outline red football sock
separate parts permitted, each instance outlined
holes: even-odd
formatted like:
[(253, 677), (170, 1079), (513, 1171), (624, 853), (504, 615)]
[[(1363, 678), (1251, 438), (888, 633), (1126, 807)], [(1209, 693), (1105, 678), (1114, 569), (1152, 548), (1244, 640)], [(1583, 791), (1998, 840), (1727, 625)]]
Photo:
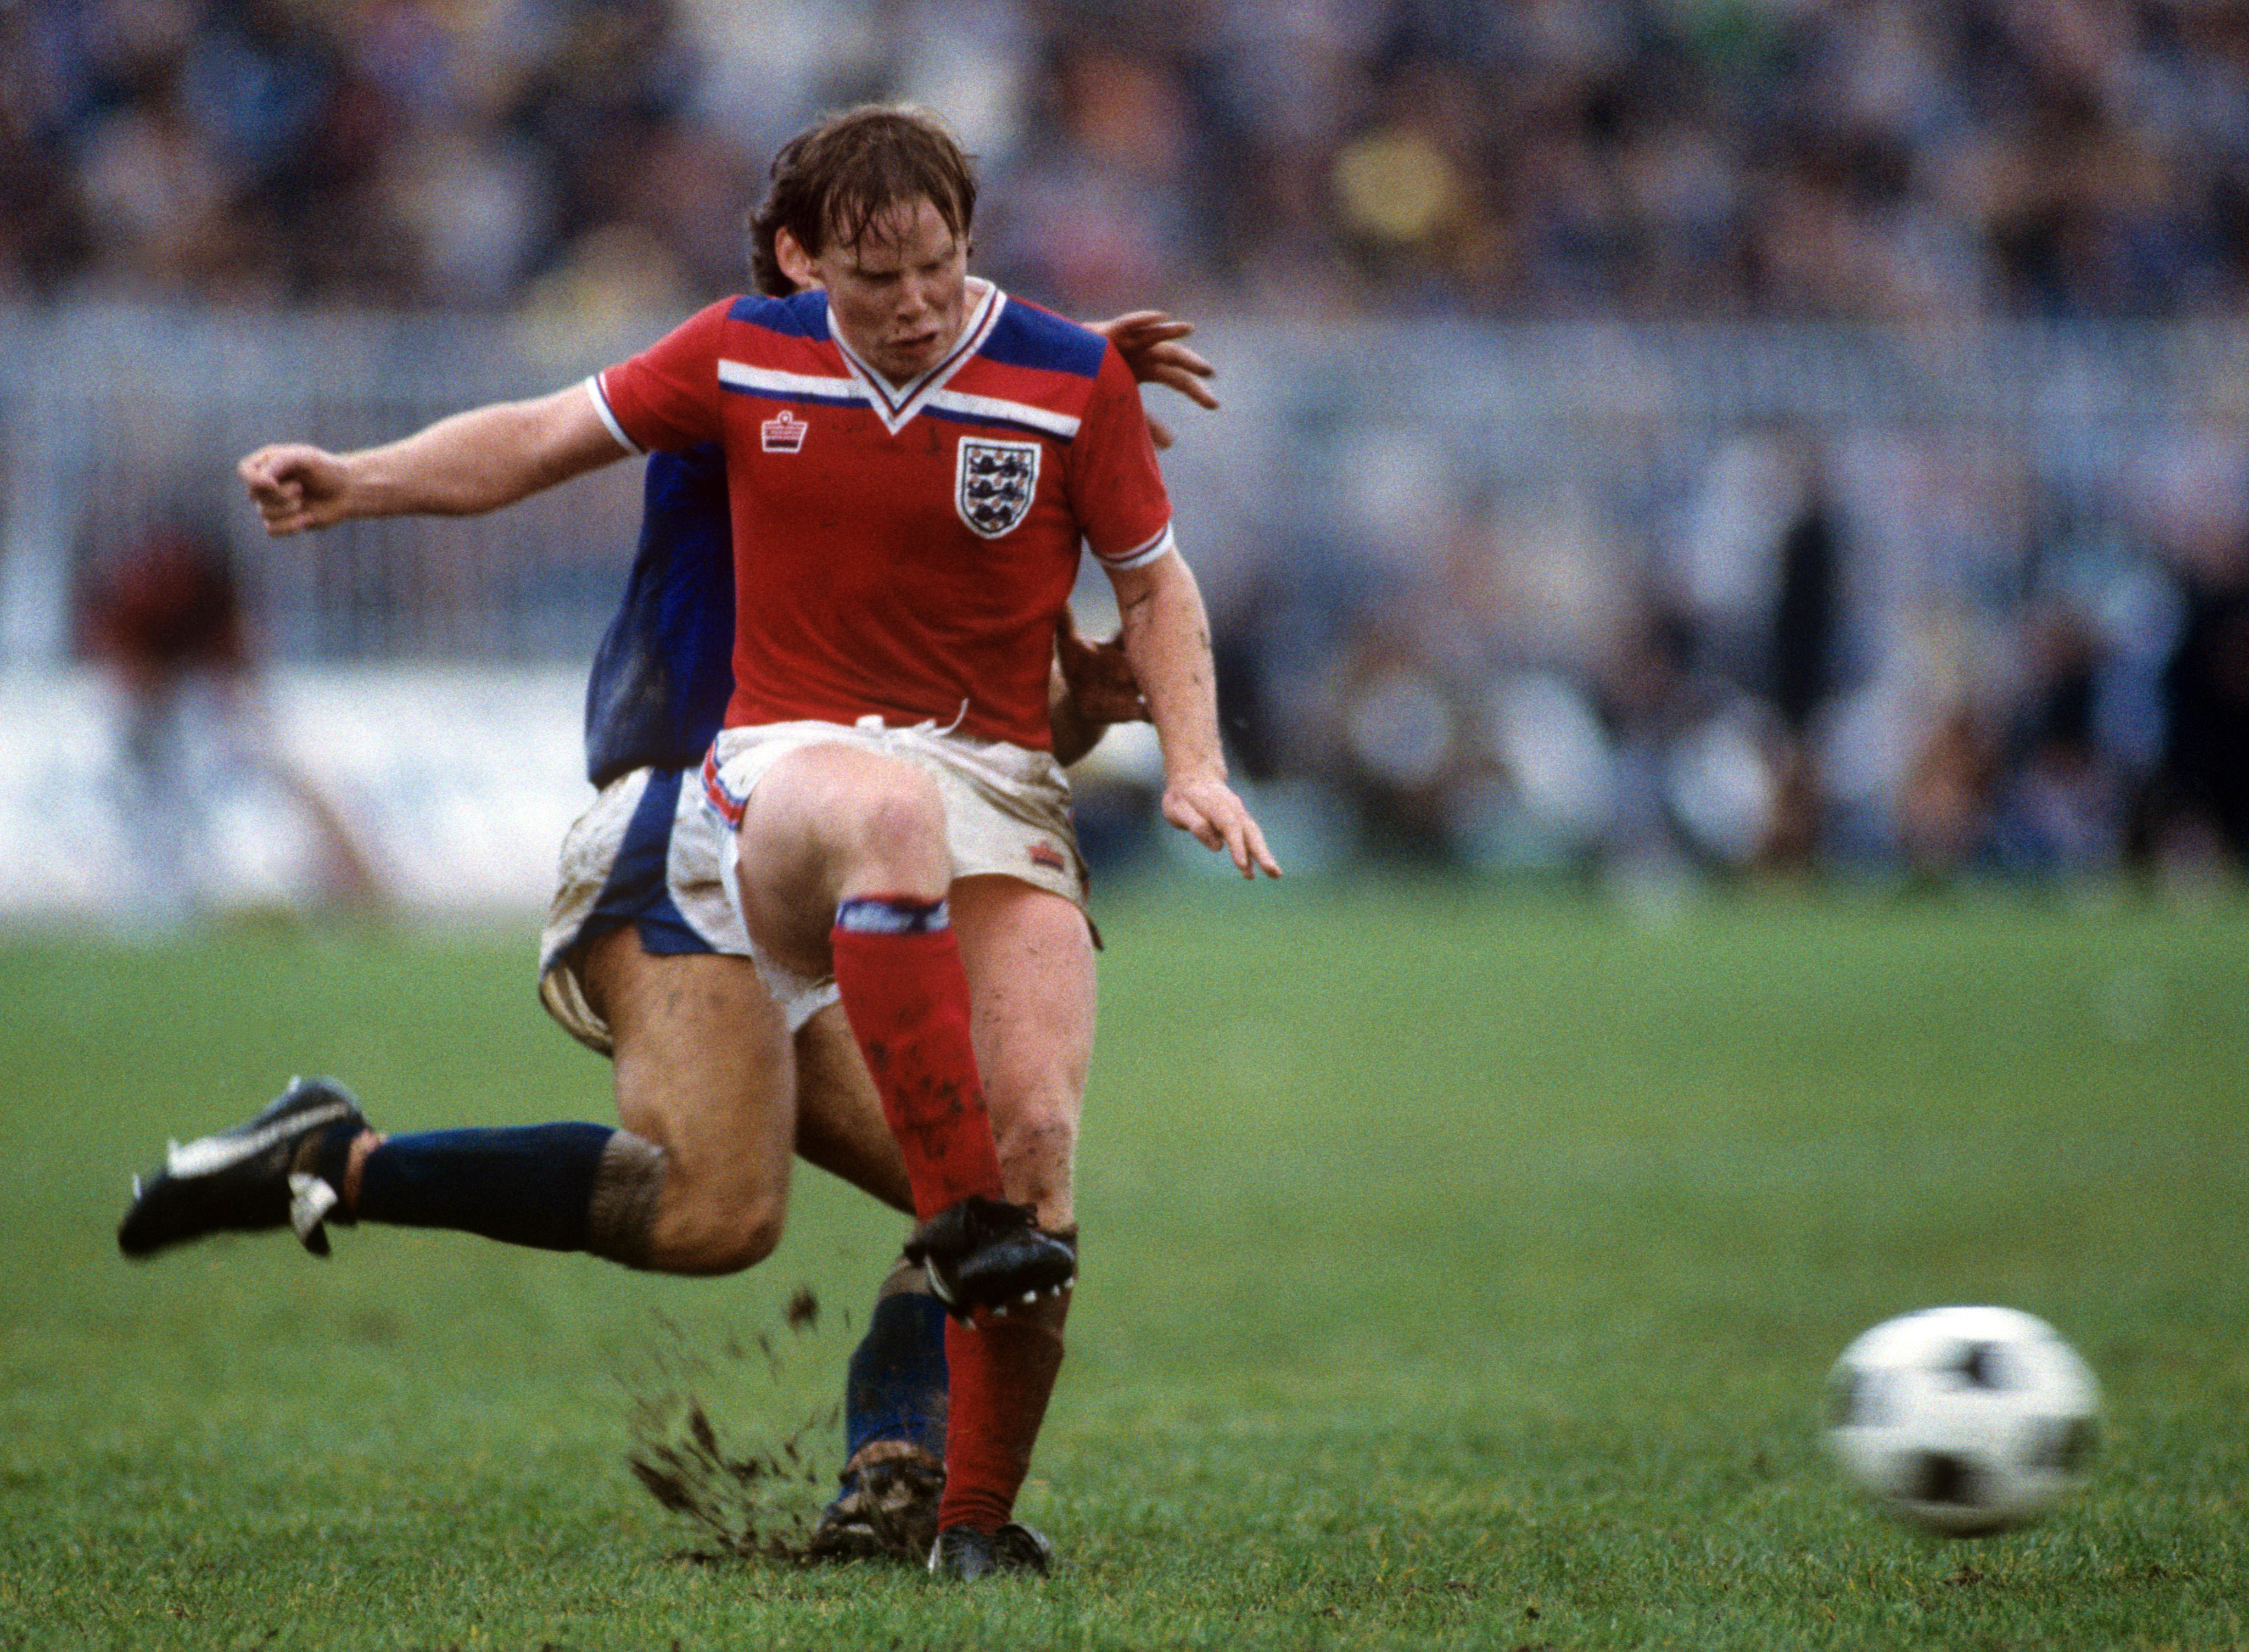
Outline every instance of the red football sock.
[[(968, 1195), (1004, 1198), (1001, 1174), (971, 1037), (969, 988), (955, 936), (945, 924), (944, 904), (877, 898), (845, 903), (831, 936), (835, 975), (849, 1021), (904, 1157), (918, 1218), (925, 1219)], [(889, 929), (875, 921), (888, 915), (932, 926)]]
[(1002, 1318), (981, 1314), (973, 1327), (949, 1319), (945, 1329), (950, 1394), (946, 1453), (946, 1483), (938, 1514), (940, 1531), (965, 1524), (991, 1532), (1008, 1521), (1029, 1467), (1032, 1454), (1063, 1357), (1063, 1331), (1071, 1297), (1067, 1294), (1012, 1310)]

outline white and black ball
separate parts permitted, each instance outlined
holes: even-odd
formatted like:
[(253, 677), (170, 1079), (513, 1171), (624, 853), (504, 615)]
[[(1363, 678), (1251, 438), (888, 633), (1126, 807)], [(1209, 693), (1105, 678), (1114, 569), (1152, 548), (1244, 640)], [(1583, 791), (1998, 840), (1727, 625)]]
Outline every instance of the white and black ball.
[(1949, 1536), (1981, 1536), (2017, 1527), (2036, 1519), (2083, 1483), (2096, 1441), (2100, 1398), (2096, 1380), (2084, 1361), (2045, 1320), (1996, 1305), (1926, 1309), (1888, 1320), (1856, 1338), (1837, 1359), (1829, 1379), (1827, 1439), (1845, 1475), (1892, 1515), (1911, 1525)]

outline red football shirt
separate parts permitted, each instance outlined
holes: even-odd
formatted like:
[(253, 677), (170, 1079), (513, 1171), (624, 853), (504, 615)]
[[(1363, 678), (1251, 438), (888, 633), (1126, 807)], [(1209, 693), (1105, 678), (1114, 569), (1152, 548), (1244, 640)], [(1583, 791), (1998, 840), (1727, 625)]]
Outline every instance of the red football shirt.
[(643, 353), (597, 375), (592, 389), (615, 434), (636, 451), (676, 449), (716, 439), (723, 444), (730, 496), (736, 578), (735, 685), (727, 726), (811, 719), (847, 723), (872, 712), (894, 723), (928, 720), (1041, 750), (1050, 745), (1046, 690), (1054, 630), (1076, 581), (1081, 540), (1110, 568), (1142, 566), (1171, 549), (1170, 510), (1135, 384), (1120, 355), (1097, 334), (980, 285), (972, 288), (969, 324), (953, 352), (911, 385), (892, 387), (832, 335), (825, 293), (729, 299), (705, 308)]

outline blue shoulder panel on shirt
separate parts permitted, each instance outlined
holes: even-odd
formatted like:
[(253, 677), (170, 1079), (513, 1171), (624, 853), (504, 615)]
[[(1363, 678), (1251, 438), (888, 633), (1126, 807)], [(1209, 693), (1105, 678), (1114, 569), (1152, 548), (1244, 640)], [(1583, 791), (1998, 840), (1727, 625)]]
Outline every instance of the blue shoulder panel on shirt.
[(1107, 342), (1098, 334), (1038, 307), (1011, 299), (980, 353), (1003, 364), (1076, 375), (1089, 378), (1097, 376)]
[(728, 320), (748, 322), (784, 335), (824, 340), (829, 336), (827, 294), (813, 289), (782, 299), (751, 294), (738, 298), (728, 309)]

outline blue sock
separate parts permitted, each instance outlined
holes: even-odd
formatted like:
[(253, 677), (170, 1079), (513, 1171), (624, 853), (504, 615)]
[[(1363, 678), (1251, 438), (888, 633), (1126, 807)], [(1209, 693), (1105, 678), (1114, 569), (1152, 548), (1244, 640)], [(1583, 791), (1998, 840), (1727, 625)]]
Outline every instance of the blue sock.
[(461, 1230), (516, 1244), (560, 1250), (585, 1249), (596, 1176), (616, 1130), (590, 1123), (561, 1123), (531, 1126), (449, 1130), (392, 1136), (369, 1153), (363, 1166), (354, 1215), (358, 1221)]
[(942, 1460), (946, 1440), (947, 1372), (944, 1339), (946, 1315), (942, 1304), (925, 1291), (903, 1291), (880, 1297), (873, 1307), (866, 1332), (848, 1362), (844, 1405), (844, 1443), (846, 1462), (864, 1445), (881, 1439), (906, 1442)]

